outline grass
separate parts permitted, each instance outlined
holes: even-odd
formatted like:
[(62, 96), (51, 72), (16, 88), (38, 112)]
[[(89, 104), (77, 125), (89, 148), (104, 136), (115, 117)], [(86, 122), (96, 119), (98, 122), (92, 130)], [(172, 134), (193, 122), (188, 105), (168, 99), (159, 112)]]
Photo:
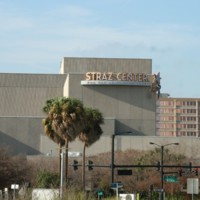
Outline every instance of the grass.
[[(62, 200), (96, 200), (99, 198), (97, 197), (96, 197), (92, 194), (88, 193), (87, 195), (86, 193), (79, 191), (71, 190), (67, 192), (64, 192)], [(32, 196), (32, 192), (30, 189), (28, 193), (26, 193), (25, 197), (19, 197), (17, 194), (15, 199), (18, 200), (22, 200), (20, 199), (27, 200), (32, 200)], [(108, 200), (116, 200), (116, 197), (106, 197), (104, 198), (101, 199)], [(55, 198), (51, 200), (60, 200), (60, 198), (58, 197)], [(46, 199), (42, 198), (42, 200), (49, 200), (48, 196)], [(36, 196), (35, 199), (33, 199), (34, 200), (38, 199)]]

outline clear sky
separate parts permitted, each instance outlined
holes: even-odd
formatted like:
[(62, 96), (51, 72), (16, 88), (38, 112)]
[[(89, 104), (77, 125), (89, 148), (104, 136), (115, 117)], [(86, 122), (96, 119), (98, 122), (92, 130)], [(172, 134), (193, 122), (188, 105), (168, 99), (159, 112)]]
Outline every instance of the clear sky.
[(24, 0), (0, 0), (0, 73), (59, 73), (60, 63), (63, 57), (100, 57), (123, 58), (147, 58), (152, 59), (153, 73), (161, 72), (161, 92), (165, 93), (169, 93), (171, 97), (195, 97), (200, 98), (200, 4), (200, 0), (110, 0), (36, 0), (32, 1)]

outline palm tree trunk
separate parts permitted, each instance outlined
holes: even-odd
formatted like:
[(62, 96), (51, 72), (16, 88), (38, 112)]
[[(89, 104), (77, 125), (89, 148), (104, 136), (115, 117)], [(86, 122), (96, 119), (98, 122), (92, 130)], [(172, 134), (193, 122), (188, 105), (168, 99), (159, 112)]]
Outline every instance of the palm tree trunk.
[(61, 143), (59, 143), (59, 147), (58, 152), (59, 156), (58, 154), (59, 159), (58, 170), (59, 175), (61, 176), (61, 158), (62, 148)]
[(86, 147), (85, 142), (83, 148), (82, 162), (82, 183), (83, 191), (85, 191), (85, 153)]

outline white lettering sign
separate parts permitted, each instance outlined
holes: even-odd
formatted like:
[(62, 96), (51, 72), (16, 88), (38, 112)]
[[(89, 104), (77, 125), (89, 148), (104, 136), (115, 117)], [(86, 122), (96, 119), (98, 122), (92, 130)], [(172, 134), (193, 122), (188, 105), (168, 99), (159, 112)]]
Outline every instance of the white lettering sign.
[(105, 73), (99, 72), (87, 72), (86, 75), (86, 81), (125, 81), (142, 82), (149, 82), (148, 77), (146, 74), (142, 73), (125, 73), (121, 72), (117, 73), (111, 72), (103, 72)]

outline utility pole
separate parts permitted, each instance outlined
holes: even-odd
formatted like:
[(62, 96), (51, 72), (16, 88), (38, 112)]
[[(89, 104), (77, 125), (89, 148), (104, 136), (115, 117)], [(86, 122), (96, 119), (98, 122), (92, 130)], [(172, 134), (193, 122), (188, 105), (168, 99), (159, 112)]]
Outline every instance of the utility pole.
[(161, 164), (161, 170), (160, 174), (161, 178), (161, 198), (159, 199), (164, 200), (164, 183), (163, 179), (164, 171), (163, 167), (164, 163), (163, 155), (164, 153), (164, 148), (165, 146), (174, 145), (179, 145), (179, 143), (171, 143), (163, 145), (159, 145), (153, 142), (150, 142), (151, 145), (155, 145), (159, 147), (160, 147), (160, 156), (161, 162), (160, 160)]

